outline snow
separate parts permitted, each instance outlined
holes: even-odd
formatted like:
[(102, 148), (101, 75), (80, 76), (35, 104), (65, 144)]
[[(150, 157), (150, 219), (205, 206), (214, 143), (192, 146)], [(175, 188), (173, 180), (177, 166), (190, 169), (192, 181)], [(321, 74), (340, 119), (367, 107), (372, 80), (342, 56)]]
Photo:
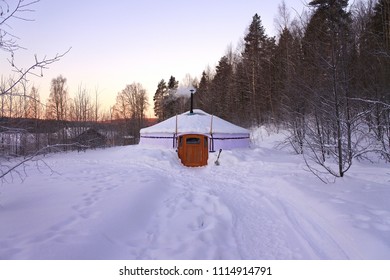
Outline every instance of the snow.
[(192, 114), (188, 111), (182, 114), (170, 118), (155, 125), (145, 128), (141, 129), (141, 134), (160, 133), (178, 134), (185, 133), (198, 133), (207, 134), (211, 133), (242, 134), (249, 134), (248, 130), (233, 124), (215, 116), (213, 116), (203, 111), (198, 109), (194, 109)]
[(181, 165), (175, 150), (139, 146), (129, 146), (90, 151), (53, 154), (36, 163), (30, 163), (22, 174), (28, 174), (23, 183), (17, 175), (0, 185), (0, 259), (390, 259), (390, 177), (389, 166), (383, 163), (356, 162), (344, 178), (336, 180), (335, 184), (325, 184), (308, 171), (301, 157), (274, 147), (284, 136), (261, 128), (252, 132), (253, 148), (223, 151), (219, 160), (220, 166), (213, 165), (217, 154), (210, 154), (208, 167), (188, 168)]

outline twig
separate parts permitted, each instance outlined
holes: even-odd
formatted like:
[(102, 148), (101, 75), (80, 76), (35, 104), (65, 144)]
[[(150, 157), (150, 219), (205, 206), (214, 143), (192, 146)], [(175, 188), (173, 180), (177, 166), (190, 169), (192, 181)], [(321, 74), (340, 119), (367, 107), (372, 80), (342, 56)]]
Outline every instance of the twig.
[(40, 76), (43, 76), (43, 69), (48, 69), (48, 65), (52, 64), (58, 61), (68, 53), (71, 49), (71, 46), (68, 50), (61, 54), (56, 54), (55, 58), (51, 58), (47, 59), (45, 56), (42, 60), (39, 61), (36, 59), (35, 63), (31, 66), (25, 70), (23, 68), (19, 68), (12, 63), (14, 62), (8, 59), (14, 69), (14, 71), (20, 74), (20, 75), (17, 80), (15, 80), (12, 84), (12, 85), (5, 89), (0, 92), (0, 96), (3, 95), (9, 94), (21, 81), (25, 79), (28, 74), (33, 74), (31, 75), (39, 76), (32, 71), (37, 68), (41, 69), (41, 73)]
[(17, 174), (22, 181), (24, 177), (27, 177), (27, 173), (25, 169), (23, 169), (24, 175), (25, 176), (22, 175), (20, 170), (18, 170), (21, 166), (25, 167), (27, 162), (39, 162), (37, 161), (44, 163), (44, 165), (50, 169), (52, 173), (57, 173), (41, 158), (36, 158), (38, 157), (46, 154), (53, 150), (62, 151), (63, 146), (64, 147), (75, 147), (88, 148), (88, 146), (82, 145), (79, 143), (73, 143), (69, 144), (61, 144), (51, 145), (43, 148), (37, 151), (33, 154), (25, 157), (21, 160), (17, 162), (10, 166), (8, 165), (1, 165), (7, 169), (0, 174), (0, 179), (6, 181), (6, 176), (9, 175), (11, 176), (11, 181), (13, 181), (13, 174)]

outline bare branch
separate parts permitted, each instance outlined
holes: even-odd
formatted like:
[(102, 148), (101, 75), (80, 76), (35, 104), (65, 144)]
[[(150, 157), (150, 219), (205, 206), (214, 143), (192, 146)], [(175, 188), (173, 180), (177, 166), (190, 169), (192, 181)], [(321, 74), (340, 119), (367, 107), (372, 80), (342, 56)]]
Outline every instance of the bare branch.
[[(38, 60), (36, 56), (35, 57), (35, 63), (31, 66), (26, 69), (20, 68), (15, 65), (14, 65), (13, 61), (9, 61), (13, 67), (14, 69), (13, 71), (19, 74), (19, 76), (14, 82), (12, 85), (4, 89), (0, 92), (0, 96), (3, 95), (9, 94), (22, 80), (27, 80), (27, 76), (30, 74), (38, 77), (43, 76), (43, 71), (44, 69), (48, 69), (48, 66), (58, 61), (68, 53), (71, 49), (70, 47), (68, 50), (61, 54), (57, 54), (52, 58), (46, 58), (46, 55), (42, 60)], [(37, 74), (33, 71), (36, 69), (40, 69), (40, 75)]]
[(387, 108), (390, 109), (390, 104), (388, 103), (383, 102), (378, 100), (374, 100), (359, 98), (350, 98), (350, 100), (358, 101), (366, 103), (369, 103), (377, 105), (377, 104), (382, 105)]
[(27, 162), (33, 162), (42, 163), (48, 168), (49, 168), (52, 173), (57, 173), (47, 164), (43, 158), (46, 154), (54, 152), (52, 151), (62, 152), (65, 147), (76, 147), (82, 149), (86, 149), (90, 146), (86, 146), (79, 143), (72, 143), (68, 144), (59, 144), (47, 146), (37, 151), (31, 155), (25, 157), (20, 160), (12, 161), (10, 165), (0, 164), (0, 180), (8, 181), (5, 179), (7, 176), (11, 176), (12, 181), (15, 173), (22, 181), (27, 177), (27, 173), (25, 169)]
[(18, 37), (6, 30), (11, 28), (8, 22), (12, 19), (20, 20), (25, 21), (35, 21), (32, 19), (27, 18), (24, 14), (33, 12), (35, 11), (29, 7), (39, 2), (39, 0), (19, 0), (11, 7), (6, 0), (2, 0), (0, 3), (0, 49), (7, 52), (11, 53), (12, 56), (15, 51), (21, 48), (17, 43)]
[[(30, 97), (27, 93), (27, 83), (30, 75), (39, 77), (43, 76), (44, 70), (49, 68), (50, 65), (58, 61), (69, 52), (71, 48), (62, 53), (58, 53), (54, 56), (49, 58), (45, 56), (40, 60), (35, 54), (33, 64), (27, 68), (23, 68), (15, 65), (14, 54), (17, 50), (21, 48), (17, 43), (18, 37), (10, 33), (11, 28), (10, 21), (12, 19), (27, 21), (32, 21), (32, 19), (27, 18), (26, 14), (33, 12), (32, 6), (40, 1), (38, 0), (13, 0), (10, 5), (8, 0), (0, 0), (0, 51), (5, 51), (11, 53), (11, 57), (8, 60), (14, 73), (16, 73), (16, 79), (10, 79), (9, 84), (2, 84), (0, 87), (0, 97), (7, 95), (10, 101), (14, 97), (19, 97), (24, 103), (18, 105), (26, 111), (27, 106), (25, 101), (29, 98), (40, 103), (40, 102), (33, 93)], [(47, 146), (38, 150), (34, 153), (23, 158), (12, 158), (6, 156), (0, 160), (0, 180), (6, 180), (5, 177), (10, 177), (11, 179), (16, 175), (23, 180), (27, 176), (26, 169), (28, 161), (37, 163), (42, 162), (51, 170), (51, 168), (43, 161), (42, 156), (60, 147), (72, 145), (76, 144), (66, 144), (64, 145)], [(15, 129), (4, 127), (0, 127), (0, 131), (14, 134), (18, 137), (23, 134), (27, 134), (25, 130)], [(17, 92), (20, 85), (24, 93)], [(10, 107), (10, 113), (14, 109)]]

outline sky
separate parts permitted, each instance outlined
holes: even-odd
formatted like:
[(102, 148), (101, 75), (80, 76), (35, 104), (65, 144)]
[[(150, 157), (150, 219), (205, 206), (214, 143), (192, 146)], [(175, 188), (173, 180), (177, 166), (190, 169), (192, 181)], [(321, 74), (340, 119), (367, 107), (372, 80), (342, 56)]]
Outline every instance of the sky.
[[(181, 83), (187, 74), (199, 79), (203, 70), (209, 66), (214, 69), (219, 60), (225, 53), (229, 45), (235, 47), (244, 36), (254, 14), (259, 14), (268, 36), (275, 36), (277, 32), (274, 21), (278, 14), (278, 7), (282, 1), (258, 0), (232, 1), (218, 0), (157, 1), (153, 0), (133, 1), (70, 0), (66, 1), (42, 0), (30, 7), (34, 11), (21, 15), (34, 21), (10, 20), (6, 28), (15, 36), (19, 37), (18, 44), (24, 48), (15, 52), (15, 64), (24, 69), (34, 63), (34, 54), (39, 58), (52, 57), (70, 50), (63, 58), (44, 71), (42, 78), (30, 77), (31, 84), (38, 88), (42, 102), (49, 96), (51, 80), (62, 74), (67, 80), (68, 90), (71, 97), (76, 95), (79, 88), (85, 88), (93, 97), (97, 91), (101, 108), (107, 109), (115, 104), (116, 95), (129, 84), (136, 82), (141, 84), (147, 91), (151, 109), (153, 96), (161, 79), (168, 80), (172, 74)], [(307, 0), (285, 0), (286, 5), (293, 15), (300, 14), (305, 8)], [(0, 55), (0, 73), (4, 78), (12, 74), (12, 70), (7, 60), (10, 54), (3, 52)], [(8, 0), (11, 5), (17, 0)], [(148, 116), (153, 114), (150, 109)]]

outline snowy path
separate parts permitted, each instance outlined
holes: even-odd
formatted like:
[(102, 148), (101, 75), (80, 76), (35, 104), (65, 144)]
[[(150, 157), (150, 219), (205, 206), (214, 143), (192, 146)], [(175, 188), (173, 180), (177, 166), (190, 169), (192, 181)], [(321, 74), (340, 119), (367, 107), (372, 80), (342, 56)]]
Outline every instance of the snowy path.
[(94, 151), (53, 155), (45, 161), (58, 173), (52, 174), (42, 166), (40, 173), (34, 165), (27, 169), (28, 177), (24, 183), (14, 182), (0, 186), (0, 259), (390, 259), (390, 191), (386, 166), (376, 165), (357, 165), (350, 176), (331, 185), (324, 185), (311, 174), (305, 171), (300, 158), (268, 147), (260, 147), (248, 150), (223, 151), (218, 168), (213, 164), (216, 155), (211, 153), (208, 166), (201, 168), (185, 168), (180, 164), (174, 151), (133, 146)]

